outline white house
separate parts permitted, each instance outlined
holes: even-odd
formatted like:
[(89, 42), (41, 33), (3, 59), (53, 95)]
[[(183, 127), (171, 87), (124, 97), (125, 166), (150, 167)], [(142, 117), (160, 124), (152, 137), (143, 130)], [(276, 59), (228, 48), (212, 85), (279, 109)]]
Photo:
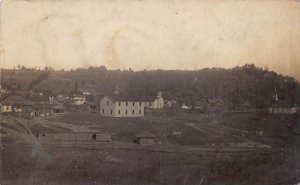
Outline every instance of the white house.
[(192, 106), (188, 106), (184, 104), (182, 104), (181, 109), (186, 110), (191, 110), (192, 108)]
[(295, 106), (291, 107), (277, 106), (272, 106), (268, 108), (268, 112), (271, 114), (296, 114), (299, 108)]
[(89, 90), (85, 90), (81, 93), (84, 95), (91, 95), (91, 92)]
[(146, 108), (155, 109), (163, 109), (164, 105), (164, 101), (162, 97), (160, 90), (159, 92), (158, 92), (156, 97), (145, 97), (144, 102), (145, 100), (145, 106)]
[(8, 113), (20, 113), (24, 111), (24, 109), (27, 109), (32, 107), (33, 105), (33, 103), (29, 101), (27, 101), (21, 96), (8, 96), (10, 97), (6, 98), (4, 102), (2, 102), (1, 107), (1, 112)]
[(269, 108), (268, 107), (268, 112), (271, 114), (296, 114), (298, 112), (299, 108), (296, 104), (293, 106), (288, 105), (287, 103), (281, 100), (278, 100), (278, 96), (276, 86), (275, 88), (275, 92), (273, 102)]
[(5, 113), (9, 113), (13, 112), (13, 105), (12, 104), (4, 103), (2, 104), (1, 105), (1, 112)]
[(158, 93), (157, 97), (134, 97), (122, 96), (117, 93), (112, 94), (114, 95), (105, 95), (100, 98), (100, 114), (104, 116), (119, 117), (144, 117), (145, 109), (145, 108), (154, 109), (163, 109), (163, 106), (164, 102), (162, 96), (161, 98), (161, 93)]
[(83, 105), (86, 101), (85, 97), (84, 96), (76, 95), (73, 97), (74, 104), (77, 105)]
[(55, 103), (55, 97), (51, 96), (50, 98), (49, 96), (49, 103), (51, 104)]

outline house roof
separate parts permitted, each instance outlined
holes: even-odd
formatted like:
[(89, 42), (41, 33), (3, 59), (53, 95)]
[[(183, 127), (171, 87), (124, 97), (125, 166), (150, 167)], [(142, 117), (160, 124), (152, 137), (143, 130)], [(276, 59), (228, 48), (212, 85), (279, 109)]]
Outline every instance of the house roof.
[(153, 101), (159, 98), (155, 96), (138, 96), (124, 95), (106, 94), (101, 97), (101, 98), (106, 97), (107, 97), (113, 101), (137, 101), (148, 102)]
[(26, 111), (24, 112), (28, 113), (35, 112), (35, 110), (31, 107), (28, 108), (24, 110)]
[(145, 131), (141, 133), (136, 135), (137, 138), (154, 138), (156, 137), (152, 134), (146, 131)]
[(211, 104), (223, 103), (224, 102), (220, 99), (208, 99), (207, 102)]
[(64, 109), (63, 105), (62, 104), (58, 104), (51, 109)]
[(22, 96), (9, 96), (8, 99), (7, 97), (3, 103), (5, 105), (21, 105), (28, 106), (32, 106), (34, 103), (29, 100), (25, 100)]
[(25, 100), (24, 97), (20, 96), (10, 96), (5, 99), (7, 101), (24, 101)]
[(86, 102), (87, 105), (92, 106), (98, 106), (100, 104), (97, 102)]
[(272, 107), (282, 107), (283, 108), (294, 107), (294, 105), (284, 101), (279, 101), (281, 100), (273, 102), (269, 105)]
[(23, 105), (28, 106), (33, 106), (34, 104), (32, 101), (26, 100), (23, 102)]

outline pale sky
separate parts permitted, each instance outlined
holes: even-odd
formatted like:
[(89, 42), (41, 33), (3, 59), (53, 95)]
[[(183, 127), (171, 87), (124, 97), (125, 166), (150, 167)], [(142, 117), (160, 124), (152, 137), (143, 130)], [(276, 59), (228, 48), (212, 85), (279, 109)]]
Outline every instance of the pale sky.
[(271, 69), (300, 79), (300, 1), (294, 0), (155, 0), (19, 0), (3, 0), (1, 6), (1, 67), (11, 68), (19, 64), (32, 67), (49, 65), (57, 69), (66, 69), (100, 65), (104, 65), (109, 68), (132, 69), (136, 70), (147, 69), (200, 69), (204, 67), (232, 67), (250, 62), (262, 67), (267, 66)]

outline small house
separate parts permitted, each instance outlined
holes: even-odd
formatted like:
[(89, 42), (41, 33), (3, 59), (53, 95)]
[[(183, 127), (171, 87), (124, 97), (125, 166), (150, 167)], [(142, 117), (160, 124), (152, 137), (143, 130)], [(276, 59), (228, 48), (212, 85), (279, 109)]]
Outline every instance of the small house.
[(299, 108), (295, 106), (291, 107), (281, 106), (272, 106), (268, 108), (268, 112), (271, 114), (296, 114)]
[(159, 91), (158, 93), (157, 91), (157, 96), (155, 97), (156, 96), (145, 97), (144, 96), (143, 101), (145, 101), (145, 108), (156, 109), (163, 109), (164, 105), (164, 101), (162, 95), (163, 94)]
[(49, 104), (54, 104), (55, 102), (55, 97), (51, 96), (50, 98), (49, 96)]
[(286, 103), (282, 101), (275, 101), (277, 102), (273, 102), (268, 108), (268, 112), (271, 114), (296, 114), (298, 111), (299, 107), (295, 105), (293, 106), (289, 105)]
[(172, 108), (170, 107), (177, 108), (179, 107), (177, 101), (174, 99), (172, 99), (166, 102), (167, 107)]
[(112, 141), (111, 134), (105, 133), (95, 133), (95, 139), (96, 141), (105, 142), (111, 142)]
[(1, 112), (6, 113), (12, 113), (13, 111), (13, 104), (8, 102), (3, 102), (1, 105)]
[(223, 106), (223, 101), (220, 99), (208, 99), (207, 102), (209, 107), (212, 108)]
[(28, 107), (30, 108), (25, 109), (24, 114), (25, 117), (29, 119), (33, 119), (33, 118), (37, 117), (37, 113), (32, 107)]
[(23, 106), (25, 99), (21, 96), (10, 96), (5, 100), (12, 103), (13, 108), (13, 112), (22, 112), (23, 108)]
[(6, 113), (10, 113), (14, 112), (19, 113), (23, 111), (23, 107), (27, 105), (26, 104), (25, 99), (21, 96), (9, 96), (9, 97), (5, 99), (6, 100), (2, 103), (1, 110), (2, 112)]
[(32, 110), (34, 105), (34, 103), (32, 101), (26, 100), (22, 103), (23, 111), (27, 111), (27, 109), (30, 110)]
[(52, 112), (55, 114), (64, 114), (65, 112), (65, 110), (62, 104), (57, 104), (56, 106), (52, 108)]
[(89, 90), (85, 90), (81, 93), (84, 95), (91, 95), (91, 92)]
[(57, 102), (65, 102), (70, 98), (68, 96), (62, 95), (61, 94), (56, 97)]
[(207, 110), (209, 113), (212, 112), (221, 112), (227, 109), (222, 99), (208, 99), (207, 102)]
[(1, 95), (5, 95), (10, 93), (10, 90), (6, 89), (1, 89), (0, 91)]
[(43, 116), (49, 115), (54, 112), (53, 111), (52, 109), (53, 107), (50, 103), (46, 102), (37, 102), (39, 103), (35, 103), (34, 108), (36, 110), (37, 114)]
[(189, 105), (182, 104), (181, 109), (186, 110), (191, 110), (192, 108), (192, 106), (187, 106)]
[(79, 95), (75, 95), (72, 100), (73, 100), (74, 104), (77, 105), (83, 105), (86, 101), (86, 100), (85, 96)]
[(155, 144), (155, 137), (154, 135), (150, 133), (145, 131), (146, 132), (139, 133), (141, 134), (136, 135), (136, 140), (138, 144), (143, 145), (151, 145)]
[(86, 104), (88, 107), (89, 111), (94, 112), (98, 112), (99, 110), (100, 104), (99, 104), (96, 102), (86, 102)]

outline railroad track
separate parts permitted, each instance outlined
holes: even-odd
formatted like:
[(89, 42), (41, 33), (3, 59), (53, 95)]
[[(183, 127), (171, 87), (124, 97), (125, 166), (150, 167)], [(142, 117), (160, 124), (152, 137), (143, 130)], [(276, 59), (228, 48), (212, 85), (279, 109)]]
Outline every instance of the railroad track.
[[(47, 142), (49, 143), (38, 143), (43, 147), (71, 148), (74, 148), (88, 150), (108, 150), (131, 151), (151, 152), (174, 153), (201, 153), (205, 152), (224, 153), (267, 153), (265, 154), (272, 153), (277, 153), (281, 151), (271, 148), (259, 148), (231, 147), (214, 147), (192, 146), (166, 145), (161, 145), (143, 146), (131, 144), (116, 144), (82, 143), (67, 142), (61, 143), (57, 142), (53, 143)], [(6, 145), (2, 145), (3, 149), (13, 147), (34, 147), (34, 142), (33, 144), (23, 143), (25, 144), (19, 143), (20, 144)]]

